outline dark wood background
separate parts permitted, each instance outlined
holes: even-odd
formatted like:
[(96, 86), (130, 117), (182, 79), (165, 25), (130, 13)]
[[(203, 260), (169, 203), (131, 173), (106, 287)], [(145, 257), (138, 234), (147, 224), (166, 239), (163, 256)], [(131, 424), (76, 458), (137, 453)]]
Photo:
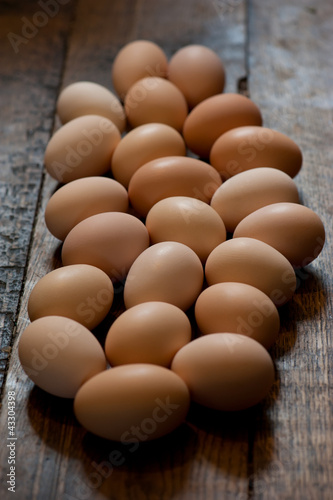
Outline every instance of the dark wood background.
[[(244, 0), (68, 0), (54, 1), (58, 11), (34, 32), (27, 30), (27, 21), (43, 24), (43, 18), (35, 14), (42, 10), (38, 1), (9, 0), (0, 2), (0, 145), (0, 314), (1, 336), (0, 371), (2, 390), (1, 435), (1, 497), (28, 500), (79, 500), (94, 499), (155, 500), (258, 499), (327, 500), (333, 498), (332, 387), (332, 284), (333, 146), (332, 120), (333, 106), (333, 4), (324, 0), (273, 1)], [(56, 124), (55, 106), (58, 93), (63, 86), (78, 80), (92, 80), (111, 88), (110, 67), (121, 45), (138, 38), (152, 39), (160, 44), (169, 56), (184, 44), (197, 43), (208, 45), (221, 55), (227, 70), (227, 91), (247, 93), (262, 110), (265, 125), (284, 132), (298, 143), (304, 153), (304, 165), (296, 180), (303, 202), (321, 216), (327, 229), (327, 241), (320, 258), (299, 273), (299, 286), (293, 300), (281, 310), (281, 334), (272, 352), (277, 371), (277, 380), (268, 398), (256, 407), (236, 414), (224, 414), (193, 406), (185, 424), (171, 435), (154, 442), (143, 444), (132, 454), (119, 444), (104, 441), (86, 433), (74, 420), (71, 402), (49, 396), (33, 386), (20, 367), (17, 356), (17, 339), (28, 323), (26, 305), (30, 291), (39, 278), (59, 264), (59, 243), (46, 231), (43, 215), (46, 203), (57, 185), (43, 170), (43, 156), (46, 145)], [(6, 483), (8, 470), (7, 425), (8, 391), (16, 392), (16, 494), (8, 492)]]

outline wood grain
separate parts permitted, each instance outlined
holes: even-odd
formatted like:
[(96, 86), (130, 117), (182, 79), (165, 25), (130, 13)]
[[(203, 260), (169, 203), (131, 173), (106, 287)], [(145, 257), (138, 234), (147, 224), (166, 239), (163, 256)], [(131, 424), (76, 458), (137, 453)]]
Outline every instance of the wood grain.
[[(326, 246), (319, 258), (299, 273), (298, 291), (282, 316), (282, 333), (273, 353), (279, 376), (279, 395), (272, 394), (273, 401), (269, 401), (268, 415), (273, 424), (273, 431), (258, 421), (253, 450), (253, 490), (255, 498), (284, 499), (294, 498), (311, 500), (332, 498), (333, 485), (332, 380), (330, 373), (332, 366), (332, 217), (333, 153), (331, 145), (333, 140), (332, 121), (332, 71), (328, 71), (327, 64), (333, 43), (331, 24), (333, 16), (333, 4), (303, 0), (293, 5), (286, 1), (270, 2), (269, 13), (262, 15), (262, 3), (256, 0), (251, 5), (249, 20), (249, 65), (251, 69), (249, 84), (251, 96), (263, 112), (265, 124), (288, 135), (296, 141), (302, 149), (304, 160), (302, 169), (295, 179), (304, 203), (321, 216), (327, 231)], [(272, 455), (268, 465), (262, 466), (267, 454)]]
[[(243, 1), (206, 0), (142, 0), (132, 1), (80, 0), (62, 5), (58, 13), (15, 55), (8, 41), (8, 32), (21, 33), (23, 15), (30, 20), (39, 9), (37, 2), (2, 2), (1, 33), (1, 87), (0, 98), (4, 130), (1, 151), (0, 189), (3, 194), (0, 260), (1, 313), (3, 358), (0, 362), (3, 374), (8, 371), (0, 420), (1, 436), (7, 438), (7, 391), (16, 391), (17, 458), (16, 497), (22, 500), (101, 500), (105, 498), (127, 500), (177, 500), (330, 499), (332, 489), (332, 420), (330, 412), (332, 304), (331, 252), (332, 242), (331, 218), (332, 212), (332, 134), (330, 124), (332, 109), (332, 71), (327, 69), (332, 41), (330, 26), (333, 16), (332, 7), (321, 0), (314, 6), (304, 0), (293, 6), (280, 2), (251, 0), (247, 12)], [(60, 243), (47, 232), (44, 221), (44, 207), (57, 185), (42, 169), (44, 149), (54, 127), (59, 125), (55, 119), (55, 102), (60, 89), (70, 83), (81, 79), (92, 80), (111, 88), (110, 72), (113, 59), (122, 45), (136, 38), (149, 38), (160, 44), (169, 56), (186, 43), (203, 43), (215, 49), (226, 63), (228, 92), (248, 92), (262, 110), (266, 125), (286, 133), (300, 145), (304, 154), (304, 167), (296, 180), (304, 203), (320, 214), (326, 225), (328, 236), (325, 248), (318, 260), (299, 273), (299, 287), (293, 301), (281, 310), (282, 332), (273, 353), (277, 370), (277, 381), (269, 397), (261, 404), (245, 412), (222, 414), (193, 405), (185, 424), (169, 436), (155, 442), (144, 443), (133, 453), (128, 446), (102, 440), (85, 432), (77, 423), (72, 413), (72, 402), (53, 397), (40, 390), (29, 381), (20, 366), (17, 355), (17, 339), (28, 323), (27, 302), (31, 289), (41, 276), (60, 265)], [(10, 498), (6, 488), (8, 450), (3, 445), (0, 452), (1, 473), (0, 484), (1, 498)], [(118, 293), (114, 310), (96, 333), (102, 337), (122, 304)]]

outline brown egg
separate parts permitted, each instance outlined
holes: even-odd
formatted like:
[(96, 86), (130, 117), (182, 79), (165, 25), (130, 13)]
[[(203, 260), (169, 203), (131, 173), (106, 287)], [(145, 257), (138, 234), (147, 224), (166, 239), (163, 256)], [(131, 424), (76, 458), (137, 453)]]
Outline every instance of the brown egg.
[(120, 133), (124, 132), (126, 125), (126, 116), (122, 105), (117, 97), (109, 90), (105, 87), (96, 83), (88, 81), (79, 81), (66, 86), (61, 92), (57, 101), (57, 112), (61, 122), (64, 124), (73, 119), (83, 115), (98, 115), (106, 117), (116, 125)]
[(168, 367), (177, 351), (191, 340), (191, 324), (186, 314), (179, 308), (169, 303), (159, 302), (144, 302), (133, 307), (122, 313), (112, 324), (107, 335), (105, 343), (105, 350), (107, 358), (111, 366), (132, 363), (150, 363)]
[(298, 203), (299, 199), (298, 190), (296, 185), (289, 175), (276, 169), (262, 167), (240, 173), (223, 183), (215, 192), (211, 200), (211, 206), (220, 216), (224, 221), (227, 231), (233, 232), (239, 222), (251, 213), (260, 208), (267, 205), (279, 202), (285, 202)]
[(115, 90), (122, 100), (131, 86), (137, 81), (147, 76), (151, 76), (166, 77), (168, 64), (167, 58), (164, 52), (156, 43), (146, 40), (136, 40), (125, 45), (117, 54), (112, 66), (112, 82)]
[(93, 329), (105, 318), (111, 307), (113, 300), (114, 293), (112, 283), (109, 277), (100, 269), (96, 267), (84, 264), (79, 264), (75, 265), (71, 265), (56, 269), (43, 276), (35, 285), (29, 297), (28, 304), (28, 312), (30, 320), (33, 321), (41, 317), (48, 316), (63, 316), (74, 320), (80, 323), (89, 329)]
[(147, 77), (138, 81), (131, 86), (126, 95), (124, 103), (126, 115), (131, 126), (136, 127), (148, 123), (164, 123), (174, 128), (180, 132), (188, 113), (188, 107), (185, 98), (179, 89), (171, 82), (163, 78), (157, 77)]
[(113, 179), (102, 177), (94, 176), (75, 180), (61, 187), (52, 195), (47, 204), (45, 210), (45, 222), (48, 229), (57, 239), (64, 240), (71, 229), (81, 221), (93, 215), (105, 212), (126, 212), (128, 208), (128, 195), (126, 189), (118, 182)]
[(120, 141), (121, 137), (118, 129), (114, 123), (104, 117), (93, 115), (84, 115), (70, 121), (57, 130), (50, 140), (46, 148), (44, 159), (46, 169), (51, 176), (63, 184), (79, 178), (105, 174), (109, 169), (112, 155), (116, 146)]
[(182, 243), (169, 241), (152, 245), (141, 254), (135, 261), (131, 267), (126, 280), (124, 290), (124, 301), (127, 309), (143, 302), (158, 301), (170, 303), (185, 311), (192, 305), (198, 296), (202, 288), (203, 282), (203, 268), (199, 258), (192, 249)]
[(283, 171), (293, 178), (299, 171), (302, 164), (302, 154), (300, 149), (294, 141), (282, 133), (268, 128), (257, 126), (242, 126), (225, 132), (216, 140), (211, 149), (210, 156), (210, 162), (221, 175), (223, 179), (227, 179), (244, 171), (260, 167), (270, 167)]
[(193, 198), (182, 196), (175, 196), (158, 201), (149, 211), (145, 223), (149, 233), (151, 242), (156, 243), (164, 241), (177, 241), (186, 245), (193, 249), (200, 259), (204, 262), (212, 250), (218, 245), (226, 240), (226, 230), (223, 221), (213, 208), (203, 201)]
[(272, 346), (278, 336), (280, 325), (279, 315), (276, 307), (267, 295), (260, 290), (248, 284), (233, 282), (225, 282), (210, 286), (203, 291), (199, 296), (195, 305), (195, 318), (198, 326), (202, 334), (221, 333), (226, 332), (245, 335), (252, 338), (262, 344), (267, 349)]
[(225, 73), (224, 66), (219, 56), (211, 48), (201, 45), (188, 45), (178, 50), (172, 57), (169, 62), (168, 71), (168, 79), (176, 85), (181, 91), (185, 97), (190, 108), (192, 108), (205, 99), (209, 97), (222, 92), (224, 88), (225, 78)]
[(279, 252), (269, 245), (261, 241), (251, 238), (235, 238), (226, 241), (215, 248), (209, 255), (205, 265), (205, 275), (208, 285), (225, 282), (235, 282), (244, 283), (254, 286), (269, 296), (276, 306), (280, 306), (290, 300), (296, 289), (297, 281), (295, 272), (289, 261)]
[(309, 208), (295, 203), (276, 203), (261, 208), (250, 214), (241, 221), (236, 228), (234, 233), (234, 237), (248, 237), (260, 240), (270, 245), (283, 254), (290, 262), (294, 267), (304, 267), (314, 260), (319, 254), (324, 246), (325, 238), (325, 229), (323, 223), (318, 215)]
[(90, 378), (106, 369), (106, 359), (102, 348), (95, 336), (84, 326), (71, 319), (58, 316), (46, 316), (33, 321), (23, 332), (19, 340), (18, 351), (20, 362), (28, 377), (40, 388), (53, 395), (65, 398), (74, 398), (81, 385), (85, 383)]
[(130, 201), (133, 206), (141, 215), (146, 216), (153, 205), (162, 199), (173, 196), (186, 196), (196, 198), (209, 203), (213, 194), (222, 182), (220, 177), (216, 170), (208, 164), (200, 160), (188, 157), (174, 156), (155, 159), (140, 167), (130, 180), (128, 191)]
[(114, 178), (127, 188), (130, 180), (134, 173), (143, 165), (148, 162), (157, 158), (168, 156), (185, 156), (186, 152), (186, 147), (183, 138), (174, 128), (162, 123), (149, 123), (137, 127), (125, 135), (117, 146), (112, 157), (111, 168)]
[(183, 135), (188, 148), (201, 157), (208, 158), (212, 146), (219, 136), (231, 129), (246, 125), (262, 125), (262, 119), (260, 111), (253, 101), (243, 95), (230, 93), (226, 93), (210, 97), (199, 103), (189, 114), (184, 122), (183, 131)]
[(134, 261), (149, 245), (149, 237), (147, 229), (141, 221), (136, 217), (126, 213), (116, 212), (110, 212), (108, 213), (103, 213), (92, 216), (82, 221), (71, 230), (64, 241), (62, 249), (62, 261), (65, 266), (73, 264), (89, 264), (97, 267), (101, 269), (114, 281), (122, 281), (125, 277), (130, 267)]
[(191, 399), (197, 403), (210, 408), (223, 411), (235, 411), (242, 410), (257, 404), (269, 393), (275, 378), (275, 372), (272, 360), (266, 349), (254, 340), (246, 336), (229, 333), (217, 333), (196, 339), (179, 350), (172, 363), (172, 370), (181, 377), (189, 388)]
[(180, 377), (167, 368), (150, 364), (129, 364), (110, 369), (89, 380), (78, 392), (74, 401), (74, 411), (77, 419), (87, 430), (103, 438), (121, 442), (123, 446), (129, 446), (128, 450), (132, 452), (138, 448), (140, 442), (148, 441), (166, 435), (183, 423), (188, 412), (190, 401), (189, 392), (186, 385)]

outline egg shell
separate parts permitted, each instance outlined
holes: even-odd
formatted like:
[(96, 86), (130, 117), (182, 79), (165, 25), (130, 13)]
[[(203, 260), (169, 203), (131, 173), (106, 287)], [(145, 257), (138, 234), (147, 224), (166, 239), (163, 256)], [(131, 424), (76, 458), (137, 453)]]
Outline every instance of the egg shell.
[(123, 312), (112, 324), (108, 332), (105, 343), (105, 350), (108, 361), (113, 366), (131, 363), (149, 363), (169, 367), (174, 356), (178, 350), (191, 340), (191, 324), (186, 314), (180, 309), (172, 304), (161, 302), (146, 302), (137, 305)]
[(83, 115), (98, 115), (106, 117), (116, 125), (120, 133), (124, 132), (126, 125), (126, 117), (124, 109), (120, 101), (110, 90), (103, 86), (93, 82), (87, 81), (78, 81), (66, 86), (61, 92), (57, 101), (57, 113), (63, 125), (73, 119)]
[(214, 143), (210, 152), (210, 163), (221, 175), (223, 179), (227, 179), (235, 175), (247, 170), (260, 167), (271, 167), (282, 171), (294, 178), (301, 168), (302, 164), (302, 153), (299, 147), (291, 138), (280, 132), (266, 127), (254, 126), (250, 125), (231, 129), (222, 134)]
[(299, 203), (298, 188), (288, 174), (273, 168), (261, 167), (238, 174), (226, 181), (217, 189), (212, 198), (210, 203), (212, 208), (217, 212), (224, 221), (227, 231), (233, 232), (239, 222), (251, 213), (260, 208), (267, 205), (279, 202), (284, 202)]
[(156, 243), (164, 241), (177, 241), (190, 247), (198, 256), (203, 263), (212, 250), (218, 245), (226, 240), (226, 230), (222, 218), (208, 204), (195, 198), (176, 196), (158, 201), (149, 211), (145, 223), (149, 233), (151, 242)]
[(128, 132), (121, 140), (117, 146), (112, 157), (111, 166), (111, 170), (114, 177), (117, 180), (127, 188), (130, 180), (134, 173), (144, 164), (154, 159), (166, 156), (185, 156), (186, 152), (186, 147), (182, 136), (174, 128), (162, 123), (149, 123), (140, 126)]
[(112, 368), (89, 380), (78, 392), (74, 401), (74, 411), (77, 419), (87, 430), (103, 438), (122, 442), (125, 446), (129, 443), (135, 443), (137, 447), (139, 442), (148, 441), (161, 437), (171, 432), (183, 423), (188, 412), (190, 400), (188, 388), (181, 378), (169, 369), (157, 365), (140, 363), (142, 364), (130, 364)]
[(276, 340), (279, 332), (280, 324), (279, 314), (276, 307), (269, 297), (262, 291), (248, 284), (233, 282), (224, 282), (207, 287), (199, 296), (195, 304), (195, 316), (196, 322), (202, 334), (221, 333), (225, 332), (239, 334), (248, 336), (259, 342), (267, 349), (271, 347)]
[(84, 115), (70, 121), (57, 130), (51, 138), (45, 150), (44, 161), (45, 167), (48, 173), (59, 182), (66, 183), (79, 178), (105, 174), (109, 169), (112, 155), (116, 145), (120, 142), (121, 136), (117, 127), (113, 122), (104, 117), (93, 115)]
[(224, 89), (225, 77), (225, 70), (221, 59), (211, 48), (202, 45), (194, 44), (180, 48), (171, 58), (168, 67), (168, 79), (176, 85), (181, 91), (185, 97), (190, 108), (192, 108), (203, 100), (213, 95), (221, 93)]
[(168, 241), (152, 245), (141, 254), (135, 261), (131, 267), (126, 280), (124, 290), (124, 301), (127, 309), (143, 302), (158, 301), (170, 303), (185, 311), (192, 305), (200, 293), (203, 283), (203, 268), (200, 260), (193, 250), (184, 244), (177, 242)]
[(272, 246), (286, 257), (294, 267), (304, 267), (314, 260), (320, 253), (324, 245), (325, 239), (325, 229), (322, 221), (318, 215), (308, 207), (293, 203), (276, 203), (260, 208), (243, 219), (237, 226), (234, 233), (233, 237), (248, 237), (260, 240)]
[(50, 198), (46, 206), (44, 215), (47, 228), (54, 236), (60, 240), (64, 240), (71, 229), (81, 221), (93, 215), (105, 212), (127, 212), (129, 203), (127, 190), (118, 181), (106, 177), (92, 176), (79, 179), (73, 181), (60, 187)]
[(216, 189), (220, 186), (222, 182), (220, 177), (216, 170), (208, 164), (200, 160), (194, 158), (178, 156), (169, 156), (150, 161), (138, 169), (134, 174), (130, 181), (128, 188), (129, 199), (132, 205), (141, 216), (146, 216), (148, 212), (155, 203), (165, 198), (173, 196), (186, 196), (195, 198), (203, 201), (209, 203)]
[(212, 146), (219, 136), (231, 129), (246, 125), (256, 125), (261, 126), (262, 122), (261, 112), (254, 102), (245, 96), (238, 94), (226, 93), (213, 96), (206, 99), (193, 108), (186, 118), (183, 128), (183, 135), (188, 148), (201, 157), (208, 158)]
[(30, 320), (33, 321), (41, 317), (48, 316), (63, 316), (74, 320), (80, 323), (89, 329), (95, 328), (106, 316), (112, 305), (114, 294), (113, 286), (109, 277), (101, 270), (96, 267), (84, 264), (76, 264), (53, 270), (42, 277), (35, 285), (29, 297), (28, 304), (28, 312)]
[(150, 122), (164, 123), (174, 128), (180, 132), (188, 113), (188, 106), (185, 98), (179, 89), (171, 82), (163, 78), (149, 76), (138, 81), (131, 86), (126, 95), (124, 103), (125, 112), (129, 122), (132, 127), (136, 127)]
[(275, 379), (275, 372), (273, 362), (267, 350), (256, 341), (246, 336), (229, 333), (217, 333), (196, 339), (179, 350), (175, 356), (171, 366), (172, 370), (182, 378), (190, 390), (191, 399), (197, 403), (210, 408), (223, 411), (236, 411), (245, 409), (255, 405), (267, 396)]
[(24, 370), (30, 379), (40, 388), (53, 395), (65, 398), (73, 398), (82, 384), (95, 375), (106, 369), (106, 359), (102, 348), (98, 341), (90, 331), (78, 322), (68, 318), (57, 316), (46, 316), (33, 321), (23, 332), (19, 340), (18, 349), (19, 359)]
[(151, 76), (166, 77), (168, 64), (167, 58), (163, 50), (154, 42), (147, 40), (135, 40), (122, 47), (117, 54), (113, 62), (111, 76), (113, 85), (118, 95), (123, 100), (130, 87), (137, 81), (147, 76)]
[(149, 245), (149, 235), (145, 226), (139, 219), (132, 215), (119, 212), (109, 212), (95, 215), (83, 220), (72, 229), (67, 236), (63, 244), (62, 251), (62, 262), (65, 266), (73, 264), (89, 264), (97, 267), (103, 270), (114, 282), (123, 280), (133, 262)]
[(230, 239), (219, 245), (210, 253), (205, 264), (205, 275), (208, 285), (212, 285), (224, 282), (234, 282), (243, 283), (254, 286), (269, 296), (276, 306), (281, 306), (291, 299), (296, 289), (297, 281), (295, 272), (289, 261), (279, 252), (274, 248), (262, 241), (251, 238), (240, 238)]

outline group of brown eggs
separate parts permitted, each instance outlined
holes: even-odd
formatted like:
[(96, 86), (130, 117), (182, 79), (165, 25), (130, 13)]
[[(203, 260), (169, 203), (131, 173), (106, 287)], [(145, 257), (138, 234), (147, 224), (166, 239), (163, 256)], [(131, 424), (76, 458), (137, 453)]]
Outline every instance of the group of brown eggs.
[[(63, 184), (49, 199), (45, 211), (45, 222), (51, 233), (62, 242), (62, 266), (47, 274), (36, 283), (29, 298), (28, 311), (31, 322), (19, 339), (19, 356), (23, 368), (36, 385), (54, 395), (74, 399), (74, 412), (80, 423), (88, 430), (100, 436), (125, 443), (154, 439), (170, 432), (185, 420), (191, 400), (215, 410), (232, 411), (244, 409), (256, 404), (267, 395), (275, 379), (274, 366), (268, 350), (276, 340), (280, 327), (278, 308), (292, 298), (297, 286), (295, 268), (306, 265), (316, 258), (324, 245), (325, 233), (322, 221), (311, 209), (300, 204), (297, 187), (292, 179), (302, 166), (302, 152), (293, 141), (278, 131), (263, 127), (260, 109), (244, 95), (223, 93), (225, 73), (222, 61), (210, 48), (197, 45), (183, 47), (168, 61), (162, 49), (153, 42), (140, 40), (125, 45), (116, 56), (112, 70), (112, 82), (118, 97), (108, 89), (92, 82), (76, 82), (63, 89), (58, 98), (57, 112), (62, 125), (51, 138), (45, 152), (45, 167), (49, 174)], [(123, 293), (124, 311), (111, 324), (103, 348), (92, 332), (106, 317), (119, 290)], [(191, 324), (188, 313), (191, 309), (194, 319)]]

